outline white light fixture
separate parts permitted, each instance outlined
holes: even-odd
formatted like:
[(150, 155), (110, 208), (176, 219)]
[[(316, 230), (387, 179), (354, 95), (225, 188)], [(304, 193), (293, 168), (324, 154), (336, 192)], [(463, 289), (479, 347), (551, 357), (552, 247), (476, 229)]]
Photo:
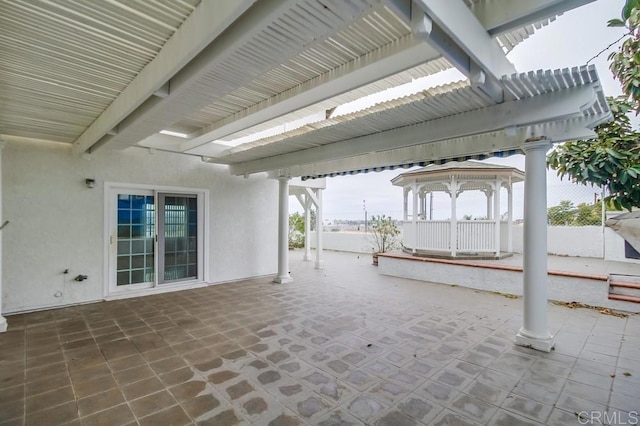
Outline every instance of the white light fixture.
[(188, 138), (188, 134), (177, 132), (166, 130), (161, 130), (159, 133), (161, 134), (178, 137), (183, 138)]

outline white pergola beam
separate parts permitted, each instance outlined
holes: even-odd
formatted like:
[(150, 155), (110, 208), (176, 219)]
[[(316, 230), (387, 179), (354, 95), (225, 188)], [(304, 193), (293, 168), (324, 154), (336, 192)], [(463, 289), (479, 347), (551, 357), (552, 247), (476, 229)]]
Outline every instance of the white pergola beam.
[(292, 176), (312, 176), (354, 170), (370, 169), (392, 165), (433, 161), (443, 159), (450, 159), (509, 150), (519, 150), (523, 140), (533, 134), (544, 135), (555, 142), (561, 142), (566, 140), (587, 139), (595, 136), (594, 131), (586, 127), (591, 122), (586, 120), (575, 120), (570, 122), (562, 122), (552, 126), (523, 127), (516, 132), (502, 132), (485, 134), (457, 140), (451, 140), (422, 144), (379, 152), (370, 153), (354, 157), (316, 163), (312, 165), (292, 167), (286, 170)]
[[(427, 40), (447, 58), (458, 58), (461, 50), (484, 72), (490, 77), (497, 80), (506, 75), (510, 75), (516, 72), (515, 68), (506, 56), (496, 41), (492, 39), (487, 30), (474, 15), (462, 0), (414, 0), (413, 4), (423, 11), (432, 22), (430, 29), (427, 33)], [(464, 63), (458, 59), (456, 62), (460, 71), (469, 76), (472, 70), (471, 61), (465, 70)], [(413, 15), (420, 15), (420, 10), (412, 11), (412, 20), (416, 19)]]
[(166, 43), (155, 58), (148, 64), (142, 70), (109, 106), (83, 133), (74, 143), (73, 149), (74, 153), (79, 154), (86, 152), (151, 96), (158, 92), (180, 70), (252, 5), (256, 0), (238, 0), (234, 1), (202, 1)]
[(465, 137), (501, 130), (507, 128), (515, 128), (584, 117), (583, 109), (594, 102), (594, 84), (590, 84), (516, 101), (511, 101), (485, 108), (429, 121), (423, 123), (395, 129), (266, 158), (233, 164), (229, 167), (231, 174), (240, 175), (285, 168), (356, 156), (378, 151), (383, 151), (402, 147)]
[(521, 27), (549, 18), (554, 17), (565, 12), (592, 2), (596, 0), (530, 0), (524, 1), (502, 0), (491, 0), (491, 1), (474, 3), (472, 9), (474, 14), (487, 30), (491, 36), (497, 36)]
[(405, 70), (441, 57), (440, 53), (427, 45), (408, 36), (386, 45), (355, 60), (340, 66), (310, 80), (206, 127), (194, 134), (191, 139), (182, 143), (181, 152), (187, 152), (213, 141), (221, 139), (234, 133), (306, 107)]
[(318, 208), (319, 206), (319, 200), (314, 191), (310, 188), (304, 188), (305, 191), (307, 195), (315, 207)]
[[(311, 80), (210, 125), (192, 135), (190, 140), (183, 142), (180, 151), (188, 152), (212, 141), (218, 140), (237, 132), (292, 112), (385, 77), (440, 57), (440, 52), (406, 36), (396, 42), (369, 53), (355, 61), (343, 65)], [(478, 15), (484, 35), (483, 40), (497, 44), (491, 40), (487, 41), (487, 34), (498, 34), (517, 27), (534, 21), (539, 16), (567, 10), (592, 0), (538, 0), (513, 2), (512, 0), (500, 0), (499, 5), (494, 2), (483, 2)], [(471, 77), (479, 87), (486, 87), (486, 93), (494, 99), (502, 101), (501, 96), (494, 81), (484, 77), (478, 72), (479, 67), (468, 66)], [(411, 20), (411, 0), (389, 0), (385, 3), (395, 13), (408, 22)], [(512, 66), (509, 75), (515, 71)], [(495, 20), (494, 15), (501, 18)], [(465, 14), (470, 15), (468, 9)]]

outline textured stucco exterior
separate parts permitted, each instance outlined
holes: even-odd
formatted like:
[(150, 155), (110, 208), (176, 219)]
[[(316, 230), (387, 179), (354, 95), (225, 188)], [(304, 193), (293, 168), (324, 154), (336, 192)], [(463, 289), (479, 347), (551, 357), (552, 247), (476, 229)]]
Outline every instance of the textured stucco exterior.
[[(3, 217), (11, 222), (3, 231), (3, 312), (13, 312), (94, 301), (104, 299), (105, 236), (104, 232), (105, 210), (105, 182), (204, 189), (209, 191), (208, 222), (208, 245), (205, 249), (206, 278), (210, 284), (275, 273), (277, 248), (277, 182), (261, 177), (244, 178), (230, 176), (226, 167), (204, 163), (198, 158), (132, 148), (122, 151), (101, 150), (87, 159), (73, 155), (70, 145), (19, 140), (9, 141), (3, 153), (2, 167), (3, 189)], [(88, 275), (88, 279), (80, 283), (71, 279), (78, 274)], [(96, 179), (95, 187), (91, 189), (84, 184), (87, 178)], [(70, 274), (62, 273), (69, 268)]]

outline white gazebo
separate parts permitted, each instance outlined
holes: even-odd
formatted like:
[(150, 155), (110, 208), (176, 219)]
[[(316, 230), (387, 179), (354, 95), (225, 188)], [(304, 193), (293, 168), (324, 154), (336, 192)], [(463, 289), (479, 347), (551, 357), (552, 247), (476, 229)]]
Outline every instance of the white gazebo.
[[(524, 181), (524, 172), (512, 167), (471, 161), (454, 161), (439, 165), (433, 164), (415, 171), (404, 173), (392, 179), (392, 184), (403, 187), (403, 244), (405, 249), (416, 255), (433, 255), (456, 258), (498, 258), (508, 256), (512, 253), (512, 235), (513, 201), (512, 184)], [(463, 192), (472, 190), (481, 191), (486, 195), (486, 217), (478, 220), (458, 220), (457, 197)], [(450, 218), (446, 220), (433, 220), (433, 212), (432, 198), (426, 196), (437, 192), (444, 192), (450, 194)], [(507, 219), (503, 221), (500, 212), (500, 191), (504, 187), (508, 195)], [(408, 208), (409, 192), (412, 196), (413, 204), (411, 216)], [(427, 211), (427, 198), (431, 200)]]

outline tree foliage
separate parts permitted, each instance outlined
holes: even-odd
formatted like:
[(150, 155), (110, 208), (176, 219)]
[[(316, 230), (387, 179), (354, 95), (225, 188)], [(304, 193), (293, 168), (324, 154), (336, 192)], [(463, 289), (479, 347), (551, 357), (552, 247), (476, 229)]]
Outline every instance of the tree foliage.
[(374, 247), (374, 252), (383, 253), (393, 249), (398, 246), (397, 236), (399, 235), (399, 230), (395, 222), (392, 218), (384, 215), (379, 216), (371, 215), (371, 236)]
[(632, 129), (628, 115), (631, 111), (640, 112), (640, 0), (626, 0), (621, 13), (621, 18), (608, 21), (610, 27), (625, 27), (628, 31), (628, 36), (617, 51), (609, 55), (610, 68), (616, 78), (621, 84), (624, 95), (617, 98), (607, 98), (614, 118), (612, 121), (596, 127), (597, 138), (586, 140), (571, 141), (557, 147), (548, 155), (548, 165), (557, 171), (560, 177), (569, 176), (574, 182), (601, 186), (606, 188), (609, 194), (605, 201), (616, 209), (629, 209), (640, 206), (640, 133)]
[(621, 12), (621, 19), (613, 19), (607, 22), (609, 27), (626, 27), (629, 36), (623, 42), (618, 51), (611, 53), (608, 58), (611, 61), (610, 68), (616, 78), (621, 84), (623, 92), (632, 105), (637, 114), (640, 110), (640, 0), (627, 0)]
[[(302, 248), (305, 244), (305, 216), (297, 212), (296, 212), (289, 216), (289, 232), (288, 236), (289, 244), (289, 248)], [(315, 229), (316, 223), (316, 213), (314, 209), (310, 209), (310, 231)]]
[(607, 98), (614, 118), (611, 122), (602, 124), (596, 127), (596, 138), (587, 140), (570, 141), (556, 147), (548, 155), (548, 166), (557, 171), (561, 178), (568, 176), (576, 183), (602, 186), (607, 188), (609, 194), (605, 200), (617, 209), (629, 209), (640, 206), (640, 133), (633, 130), (627, 113), (632, 109), (632, 105), (623, 97), (617, 98)]
[(548, 208), (548, 221), (550, 225), (557, 226), (565, 226), (570, 224), (573, 219), (576, 208), (572, 202), (568, 200), (563, 200), (557, 206), (553, 206)]
[(304, 216), (297, 212), (295, 212), (289, 216), (289, 229), (288, 238), (289, 248), (299, 248), (304, 247), (305, 241), (305, 225)]
[(602, 211), (602, 203), (599, 201), (594, 204), (581, 203), (576, 207), (570, 200), (563, 200), (556, 206), (548, 207), (548, 221), (551, 226), (576, 226), (601, 225)]

